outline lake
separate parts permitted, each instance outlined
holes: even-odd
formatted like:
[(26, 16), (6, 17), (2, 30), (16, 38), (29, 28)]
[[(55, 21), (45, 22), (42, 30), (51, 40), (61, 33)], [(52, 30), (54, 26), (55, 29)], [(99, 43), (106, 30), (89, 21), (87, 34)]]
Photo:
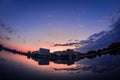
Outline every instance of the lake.
[(35, 59), (29, 58), (25, 56), (17, 54), (15, 54), (5, 51), (1, 51), (0, 54), (0, 80), (120, 80), (120, 55), (111, 55), (109, 54), (103, 55), (100, 57), (98, 56), (95, 58), (90, 59), (86, 58), (78, 60), (58, 60), (52, 61), (45, 59)]

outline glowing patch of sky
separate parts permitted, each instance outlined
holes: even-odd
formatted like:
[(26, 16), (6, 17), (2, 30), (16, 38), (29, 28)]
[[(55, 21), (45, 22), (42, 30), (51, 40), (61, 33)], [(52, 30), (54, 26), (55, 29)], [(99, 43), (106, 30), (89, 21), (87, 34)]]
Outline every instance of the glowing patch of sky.
[(44, 46), (45, 44), (46, 48), (50, 48), (50, 44), (48, 47), (48, 43), (63, 43), (66, 41), (71, 39), (76, 40), (76, 39), (81, 40), (86, 38), (92, 34), (107, 29), (109, 24), (109, 21), (105, 22), (101, 22), (98, 20), (102, 20), (104, 16), (110, 15), (111, 14), (120, 8), (119, 4), (120, 2), (119, 0), (62, 0), (64, 1), (58, 0), (1, 0), (0, 3), (0, 18), (5, 21), (5, 23), (9, 24), (13, 28), (17, 29), (17, 34), (18, 34), (23, 38), (25, 39), (25, 43), (24, 40), (20, 41), (19, 38), (13, 36), (11, 37), (16, 38), (9, 42), (11, 42), (17, 45), (18, 43), (20, 47), (24, 46), (22, 47), (33, 46), (30, 48), (37, 46), (36, 48), (40, 47), (39, 46), (39, 44), (41, 48), (43, 44)]

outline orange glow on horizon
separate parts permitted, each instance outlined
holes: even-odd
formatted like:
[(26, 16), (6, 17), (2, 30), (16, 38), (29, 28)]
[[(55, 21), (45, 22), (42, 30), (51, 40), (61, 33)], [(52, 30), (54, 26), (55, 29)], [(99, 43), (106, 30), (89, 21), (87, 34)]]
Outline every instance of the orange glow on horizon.
[(50, 49), (50, 52), (58, 51), (62, 51), (68, 49), (74, 49), (76, 47), (72, 46), (51, 46), (47, 45), (35, 46), (30, 45), (32, 46), (25, 46), (23, 45), (22, 47), (16, 44), (17, 45), (14, 44), (13, 46), (11, 43), (3, 41), (0, 42), (3, 46), (10, 48), (11, 49), (16, 49), (16, 50), (25, 52), (32, 51), (30, 52), (39, 50), (39, 48), (45, 48)]

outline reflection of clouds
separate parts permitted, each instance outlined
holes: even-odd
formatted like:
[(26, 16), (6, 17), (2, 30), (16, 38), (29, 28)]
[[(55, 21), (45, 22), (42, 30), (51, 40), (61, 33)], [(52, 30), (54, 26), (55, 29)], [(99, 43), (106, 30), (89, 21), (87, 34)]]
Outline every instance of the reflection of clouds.
[(85, 66), (83, 65), (79, 65), (79, 66), (68, 68), (54, 68), (54, 70), (59, 71), (65, 70), (68, 71), (75, 71), (80, 70)]
[(107, 71), (107, 72), (111, 70), (112, 70), (113, 67), (106, 66), (94, 65), (89, 65), (91, 66), (87, 66), (83, 68), (83, 71), (87, 71), (99, 73), (103, 73)]
[[(92, 65), (85, 65), (79, 64), (75, 67), (69, 68), (54, 68), (55, 71), (72, 71), (78, 73), (85, 71), (93, 72), (98, 73), (102, 73), (112, 71), (114, 69), (120, 68), (119, 67), (120, 65), (116, 64), (117, 65), (110, 65), (112, 66), (108, 65), (98, 65), (100, 64)], [(107, 63), (106, 62), (106, 64), (107, 64)]]
[(119, 68), (120, 64), (120, 61), (119, 63), (120, 59), (120, 55), (114, 56), (108, 55), (106, 55), (99, 58), (91, 59), (89, 59), (81, 60), (76, 62), (76, 66), (75, 66), (68, 68), (54, 68), (55, 71), (66, 71), (71, 74), (72, 73), (77, 74), (85, 72), (101, 73), (107, 73), (105, 72), (109, 73), (110, 72), (111, 74), (111, 70), (113, 73), (115, 71), (117, 73), (116, 71), (119, 70), (120, 70), (120, 66)]

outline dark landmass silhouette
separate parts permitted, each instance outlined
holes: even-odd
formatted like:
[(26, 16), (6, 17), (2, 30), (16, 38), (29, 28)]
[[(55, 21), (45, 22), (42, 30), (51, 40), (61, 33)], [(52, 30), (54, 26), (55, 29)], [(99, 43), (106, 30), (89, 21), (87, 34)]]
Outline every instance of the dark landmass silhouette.
[(46, 63), (47, 66), (49, 63), (49, 61), (53, 61), (54, 63), (61, 64), (65, 64), (70, 65), (74, 64), (74, 62), (78, 61), (78, 60), (86, 58), (91, 59), (96, 58), (98, 55), (99, 57), (106, 54), (115, 55), (120, 54), (120, 41), (116, 41), (118, 42), (114, 42), (109, 45), (108, 46), (108, 47), (101, 49), (95, 50), (91, 50), (86, 53), (82, 53), (78, 52), (79, 54), (75, 56), (76, 55), (71, 55), (70, 56), (68, 51), (63, 51), (65, 52), (69, 54), (67, 54), (63, 54), (59, 56), (53, 53), (52, 53), (49, 55), (34, 54), (29, 51), (27, 53), (20, 51), (16, 51), (18, 50), (8, 48), (3, 46), (4, 45), (0, 45), (0, 51), (4, 50), (10, 52), (14, 54), (18, 54), (22, 55), (27, 56), (28, 60), (30, 58), (38, 62), (39, 65), (46, 65), (42, 63), (41, 62), (41, 61)]

